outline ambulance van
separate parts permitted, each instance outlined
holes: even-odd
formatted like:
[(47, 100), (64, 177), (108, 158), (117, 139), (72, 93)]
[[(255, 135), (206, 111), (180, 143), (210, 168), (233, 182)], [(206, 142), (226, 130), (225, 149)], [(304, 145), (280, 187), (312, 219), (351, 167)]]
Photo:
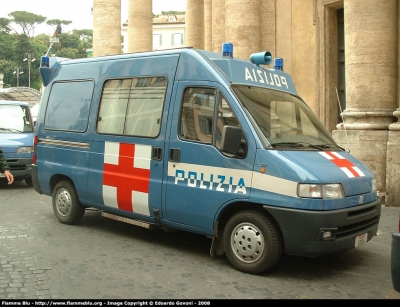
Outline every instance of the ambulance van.
[(283, 71), (283, 59), (273, 59), (269, 51), (253, 53), (248, 61), (234, 58), (232, 43), (224, 43), (221, 54), (190, 48), (175, 49), (72, 60), (43, 56), (40, 69), (44, 90), (35, 130), (35, 145), (32, 172), (34, 189), (40, 194), (51, 196), (54, 214), (61, 223), (74, 224), (80, 222), (87, 208), (99, 209), (104, 217), (152, 229), (190, 231), (210, 238), (210, 256), (225, 256), (236, 270), (252, 274), (261, 274), (273, 269), (284, 254), (315, 257), (356, 248), (370, 240), (376, 235), (380, 218), (381, 202), (377, 196), (374, 174), (363, 164), (335, 143), (328, 131), (297, 93), (291, 76)]

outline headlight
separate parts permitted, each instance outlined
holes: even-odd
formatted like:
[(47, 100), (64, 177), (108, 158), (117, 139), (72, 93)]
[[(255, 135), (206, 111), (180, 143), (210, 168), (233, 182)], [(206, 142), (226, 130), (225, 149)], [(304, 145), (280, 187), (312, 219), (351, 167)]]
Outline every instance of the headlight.
[(17, 149), (17, 153), (32, 153), (33, 151), (33, 146), (31, 147), (20, 147)]
[(312, 198), (320, 198), (329, 199), (344, 198), (344, 192), (343, 188), (341, 184), (299, 184), (297, 193), (299, 197)]
[(376, 184), (376, 180), (374, 179), (376, 178), (372, 179), (372, 185), (371, 192), (373, 192), (377, 191)]

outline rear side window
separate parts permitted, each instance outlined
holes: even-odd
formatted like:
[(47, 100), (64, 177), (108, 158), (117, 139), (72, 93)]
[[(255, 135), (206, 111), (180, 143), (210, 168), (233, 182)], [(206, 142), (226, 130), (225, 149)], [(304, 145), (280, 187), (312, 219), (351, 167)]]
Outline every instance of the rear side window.
[(74, 81), (70, 82), (64, 82), (54, 83), (51, 90), (49, 101), (47, 106), (44, 124), (45, 129), (59, 130), (81, 132), (86, 131), (88, 124), (89, 112), (93, 91), (94, 85), (93, 81)]
[(144, 137), (157, 137), (160, 132), (162, 114), (167, 84), (167, 80), (165, 76), (124, 79), (107, 80), (104, 84), (100, 105), (97, 126), (97, 132), (104, 134), (126, 135)]

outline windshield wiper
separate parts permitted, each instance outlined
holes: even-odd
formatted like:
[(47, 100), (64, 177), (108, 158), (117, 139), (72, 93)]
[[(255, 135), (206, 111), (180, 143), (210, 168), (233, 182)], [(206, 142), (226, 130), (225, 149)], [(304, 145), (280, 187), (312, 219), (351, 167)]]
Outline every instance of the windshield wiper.
[(319, 145), (314, 145), (312, 146), (317, 146), (322, 148), (323, 150), (332, 149), (332, 148), (337, 150), (338, 149), (345, 151), (345, 149), (336, 144), (317, 144)]
[(303, 142), (280, 142), (276, 143), (271, 143), (271, 145), (273, 148), (282, 147), (280, 146), (295, 148), (302, 148), (306, 146), (309, 148), (314, 148), (320, 150), (325, 150), (330, 147), (327, 145), (314, 145), (309, 143)]

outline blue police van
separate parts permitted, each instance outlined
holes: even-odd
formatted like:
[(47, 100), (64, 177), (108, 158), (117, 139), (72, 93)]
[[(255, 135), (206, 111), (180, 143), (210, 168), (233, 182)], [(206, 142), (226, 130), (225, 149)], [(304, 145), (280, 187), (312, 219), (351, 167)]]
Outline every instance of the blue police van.
[[(32, 186), (32, 181), (29, 169), (32, 163), (33, 153), (34, 126), (31, 114), (31, 109), (28, 102), (18, 101), (0, 100), (0, 148), (1, 146), (5, 158), (16, 181), (20, 180), (24, 180), (28, 185)], [(4, 177), (4, 173), (0, 173), (0, 177)]]
[(75, 224), (81, 221), (86, 208), (97, 208), (106, 217), (148, 228), (185, 230), (210, 237), (210, 256), (226, 256), (234, 268), (247, 273), (260, 274), (273, 269), (284, 254), (315, 257), (356, 248), (376, 236), (382, 204), (377, 196), (374, 174), (363, 164), (335, 143), (328, 131), (298, 94), (290, 75), (283, 71), (283, 59), (273, 59), (270, 51), (253, 53), (249, 61), (233, 58), (233, 44), (224, 43), (221, 54), (190, 48), (175, 49), (72, 60), (43, 56), (40, 69), (44, 90), (36, 125), (34, 160), (32, 166), (33, 186), (38, 193), (51, 196), (54, 214), (61, 223)]

